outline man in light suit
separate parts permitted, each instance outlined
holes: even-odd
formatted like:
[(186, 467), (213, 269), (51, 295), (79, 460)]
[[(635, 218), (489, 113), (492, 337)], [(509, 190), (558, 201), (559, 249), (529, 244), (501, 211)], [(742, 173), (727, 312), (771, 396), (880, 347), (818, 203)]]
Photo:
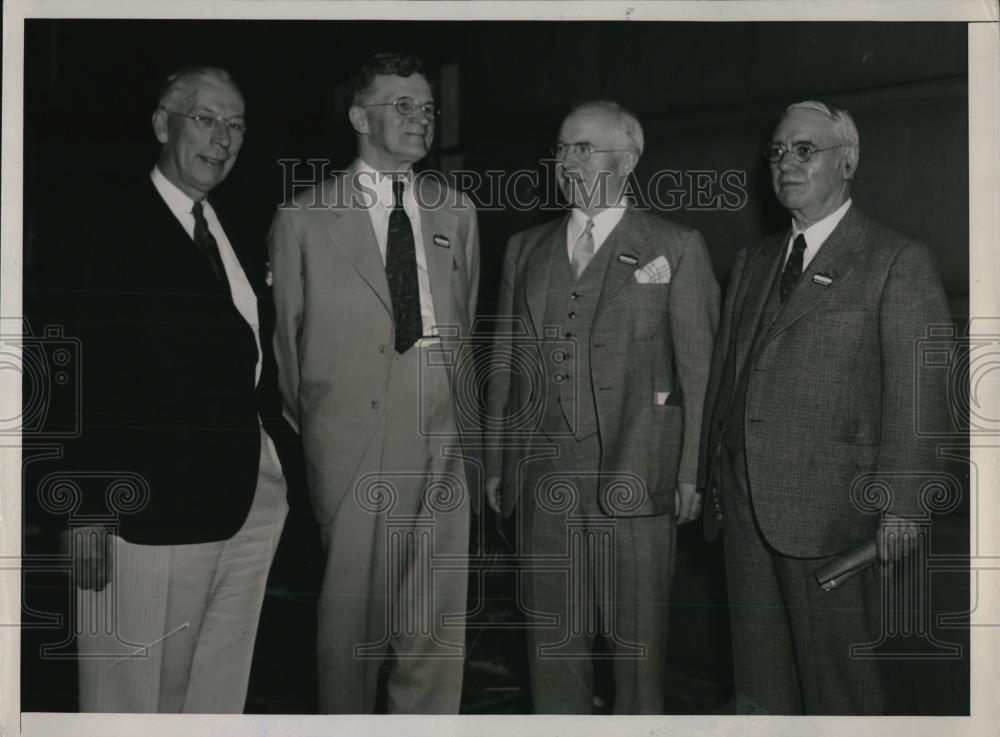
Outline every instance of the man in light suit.
[(614, 658), (615, 713), (663, 713), (665, 648), (676, 526), (697, 517), (700, 499), (695, 490), (701, 414), (714, 331), (718, 320), (719, 293), (703, 238), (697, 231), (629, 208), (624, 187), (643, 150), (642, 129), (634, 116), (615, 102), (597, 101), (579, 106), (563, 121), (556, 150), (560, 187), (574, 207), (568, 216), (512, 236), (506, 252), (500, 296), (501, 325), (488, 399), (488, 496), (494, 510), (508, 514), (518, 505), (529, 628), (531, 689), (537, 713), (590, 713), (594, 702), (591, 652), (596, 634), (602, 635)]
[[(859, 134), (848, 112), (809, 100), (787, 107), (766, 150), (775, 195), (793, 219), (789, 228), (739, 252), (732, 270), (715, 351), (706, 405), (705, 468), (707, 530), (713, 537), (722, 518), (731, 616), (738, 710), (783, 714), (880, 714), (884, 705), (876, 661), (851, 657), (850, 647), (878, 640), (882, 566), (877, 565), (827, 593), (814, 580), (813, 571), (854, 546), (876, 539), (883, 562), (907, 553), (904, 534), (915, 540), (917, 530), (908, 516), (918, 512), (918, 489), (937, 468), (933, 446), (916, 435), (918, 411), (931, 423), (945, 420), (946, 387), (917, 369), (916, 345), (932, 323), (948, 323), (949, 315), (941, 284), (927, 247), (868, 218), (851, 199), (850, 186), (859, 162)], [(880, 487), (864, 485), (877, 478), (889, 487), (884, 518), (864, 509), (865, 500)]]
[[(78, 520), (87, 515), (94, 524), (74, 528), (68, 537), (76, 572), (81, 711), (242, 713), (266, 580), (287, 512), (285, 478), (275, 447), (292, 435), (282, 416), (271, 343), (273, 311), (266, 293), (264, 239), (214, 207), (207, 197), (231, 173), (245, 136), (245, 104), (230, 74), (213, 67), (191, 67), (168, 77), (151, 122), (162, 152), (151, 174), (126, 191), (106, 196), (71, 226), (67, 239), (73, 264), (69, 288), (77, 300), (63, 316), (82, 342), (83, 434), (68, 454), (67, 467), (110, 479), (105, 494), (82, 494)], [(84, 475), (80, 488), (91, 489)]]
[(419, 60), (398, 54), (377, 54), (364, 66), (354, 84), (350, 120), (357, 134), (358, 157), (349, 170), (299, 195), (277, 211), (269, 240), (278, 323), (275, 339), (285, 411), (299, 426), (306, 451), (307, 478), (327, 557), (319, 611), (318, 661), (320, 710), (332, 713), (370, 713), (374, 709), (378, 669), (391, 645), (393, 662), (388, 681), (388, 710), (393, 713), (458, 713), (462, 682), (469, 518), (475, 480), (466, 469), (464, 448), (479, 443), (452, 391), (453, 361), (472, 325), (478, 289), (479, 249), (476, 212), (464, 197), (432, 178), (414, 176), (412, 167), (429, 153), (437, 108)]

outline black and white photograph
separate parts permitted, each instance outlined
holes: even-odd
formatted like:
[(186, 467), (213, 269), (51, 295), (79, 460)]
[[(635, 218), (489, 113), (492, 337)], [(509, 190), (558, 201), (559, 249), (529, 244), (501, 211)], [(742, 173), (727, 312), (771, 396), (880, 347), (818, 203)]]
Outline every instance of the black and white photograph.
[(324, 734), (341, 729), (366, 733), (637, 733), (881, 734), (907, 726), (907, 734), (984, 734), (995, 718), (996, 630), (1000, 625), (996, 490), (1000, 421), (997, 92), (998, 5), (967, 2), (387, 3), (336, 2), (36, 3), (24, 0), (4, 5), (0, 468), (3, 474), (2, 724), (9, 734)]

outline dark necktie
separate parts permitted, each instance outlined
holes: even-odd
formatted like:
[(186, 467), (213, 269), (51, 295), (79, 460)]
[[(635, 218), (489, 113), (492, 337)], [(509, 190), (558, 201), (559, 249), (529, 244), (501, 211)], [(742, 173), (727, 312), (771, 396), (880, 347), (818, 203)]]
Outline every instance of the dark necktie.
[(191, 212), (195, 219), (194, 240), (200, 252), (208, 262), (214, 274), (222, 283), (228, 287), (228, 280), (221, 259), (217, 242), (209, 230), (203, 211), (202, 202), (195, 202)]
[(799, 233), (795, 238), (791, 252), (786, 263), (780, 279), (780, 297), (782, 304), (802, 273), (804, 252), (806, 248), (806, 241), (803, 234)]
[(393, 180), (394, 207), (390, 214), (387, 240), (386, 269), (395, 325), (395, 350), (401, 354), (406, 352), (422, 334), (422, 322), (414, 237), (410, 221), (402, 204), (404, 181)]

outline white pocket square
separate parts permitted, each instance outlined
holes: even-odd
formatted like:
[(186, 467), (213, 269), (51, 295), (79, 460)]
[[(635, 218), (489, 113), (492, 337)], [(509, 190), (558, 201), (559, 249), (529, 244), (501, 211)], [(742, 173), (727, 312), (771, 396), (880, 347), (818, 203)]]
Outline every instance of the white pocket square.
[(669, 284), (672, 274), (669, 262), (663, 255), (658, 257), (633, 273), (637, 283), (642, 284)]

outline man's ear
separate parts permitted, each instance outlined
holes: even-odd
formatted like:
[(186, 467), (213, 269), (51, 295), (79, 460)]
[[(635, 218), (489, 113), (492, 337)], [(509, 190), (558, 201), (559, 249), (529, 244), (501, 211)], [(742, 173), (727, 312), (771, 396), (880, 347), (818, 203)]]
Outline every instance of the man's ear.
[(366, 113), (363, 108), (356, 106), (352, 106), (349, 110), (349, 119), (354, 130), (360, 134), (367, 134), (370, 132)]
[(845, 152), (842, 159), (843, 165), (843, 176), (845, 180), (849, 180), (853, 179), (857, 169), (859, 158), (857, 148), (853, 146), (847, 146), (844, 150)]
[(633, 172), (637, 163), (638, 158), (635, 153), (631, 151), (626, 151), (619, 161), (619, 174), (622, 176), (626, 176)]
[(161, 144), (165, 144), (169, 138), (167, 125), (168, 119), (168, 115), (166, 111), (161, 108), (157, 108), (152, 115), (152, 125), (157, 139)]

